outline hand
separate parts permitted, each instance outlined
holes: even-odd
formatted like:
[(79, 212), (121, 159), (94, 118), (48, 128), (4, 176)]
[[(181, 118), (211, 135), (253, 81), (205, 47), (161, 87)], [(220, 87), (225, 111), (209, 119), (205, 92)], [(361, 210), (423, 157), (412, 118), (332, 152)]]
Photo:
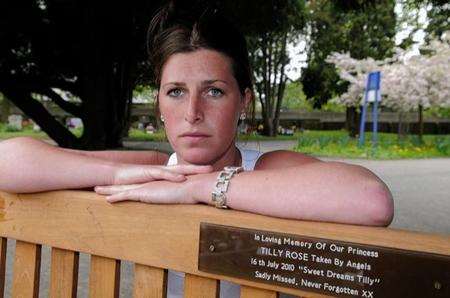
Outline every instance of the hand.
[(95, 190), (97, 194), (107, 195), (107, 202), (111, 203), (128, 200), (147, 203), (168, 204), (193, 204), (197, 203), (188, 190), (188, 183), (186, 182), (181, 183), (161, 180), (162, 181), (154, 181), (141, 184), (123, 185), (101, 186), (96, 186)]
[(213, 171), (213, 167), (210, 165), (205, 165), (201, 166), (197, 165), (174, 165), (170, 166), (140, 165), (125, 165), (119, 167), (114, 174), (114, 180), (112, 184), (117, 185), (129, 184), (135, 185), (157, 180), (166, 180), (176, 182), (182, 182), (186, 180), (186, 175), (191, 175), (195, 174), (208, 173)]

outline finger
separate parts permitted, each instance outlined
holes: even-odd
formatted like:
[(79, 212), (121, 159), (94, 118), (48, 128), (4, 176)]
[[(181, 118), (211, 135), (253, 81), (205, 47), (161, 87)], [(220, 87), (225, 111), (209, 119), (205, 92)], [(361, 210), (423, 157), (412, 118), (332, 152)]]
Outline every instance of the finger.
[(106, 195), (114, 194), (119, 192), (123, 192), (124, 191), (138, 188), (142, 186), (142, 184), (130, 184), (128, 185), (121, 185), (101, 186), (96, 186), (94, 189), (94, 190), (97, 194)]
[(140, 201), (140, 199), (132, 193), (129, 191), (124, 191), (126, 192), (122, 192), (108, 196), (106, 197), (106, 201), (109, 203), (113, 203), (123, 201)]
[(183, 174), (175, 172), (169, 170), (165, 167), (159, 168), (153, 167), (144, 171), (145, 175), (153, 180), (166, 180), (174, 182), (182, 182), (186, 180), (186, 178)]
[(213, 171), (213, 167), (210, 165), (200, 165), (202, 166), (196, 165), (175, 165), (171, 166), (167, 166), (166, 168), (171, 171), (173, 171), (180, 174), (193, 174), (208, 173)]

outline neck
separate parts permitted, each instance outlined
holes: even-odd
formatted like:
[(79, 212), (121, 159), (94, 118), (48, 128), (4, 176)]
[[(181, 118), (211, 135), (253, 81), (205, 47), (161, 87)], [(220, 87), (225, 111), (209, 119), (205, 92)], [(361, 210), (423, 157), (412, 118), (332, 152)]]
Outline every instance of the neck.
[(240, 150), (233, 144), (229, 150), (221, 157), (216, 161), (212, 163), (215, 172), (216, 171), (221, 171), (226, 166), (241, 166), (242, 161), (241, 163), (242, 158), (240, 152)]

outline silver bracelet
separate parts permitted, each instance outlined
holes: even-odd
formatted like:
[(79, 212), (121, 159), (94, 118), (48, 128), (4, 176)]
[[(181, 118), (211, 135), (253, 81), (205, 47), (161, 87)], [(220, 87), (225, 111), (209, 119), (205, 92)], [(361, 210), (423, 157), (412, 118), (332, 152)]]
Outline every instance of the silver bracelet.
[(229, 184), (231, 179), (233, 175), (239, 173), (243, 171), (243, 167), (232, 167), (228, 166), (223, 168), (225, 169), (220, 172), (217, 178), (214, 188), (212, 192), (212, 202), (214, 203), (215, 207), (223, 209), (227, 209), (228, 207), (226, 203), (226, 198), (225, 193), (228, 189)]

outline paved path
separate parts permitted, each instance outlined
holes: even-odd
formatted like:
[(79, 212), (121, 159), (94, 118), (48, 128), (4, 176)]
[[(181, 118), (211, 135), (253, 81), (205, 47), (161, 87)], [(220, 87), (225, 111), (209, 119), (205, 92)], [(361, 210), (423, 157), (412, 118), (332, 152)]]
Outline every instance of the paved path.
[[(383, 179), (392, 191), (395, 203), (395, 217), (391, 227), (433, 233), (450, 234), (450, 159), (399, 160), (391, 161), (374, 161), (341, 159), (321, 158), (325, 160), (336, 160), (365, 166)], [(289, 149), (296, 145), (296, 141), (266, 141), (264, 142), (249, 142), (240, 145), (246, 148), (253, 149), (258, 149), (265, 152), (280, 149)], [(40, 297), (48, 297), (50, 251), (49, 247), (43, 247), (42, 254)], [(121, 273), (121, 297), (132, 297), (133, 264), (126, 262), (122, 262)], [(89, 256), (81, 253), (79, 276), (78, 297), (87, 297), (88, 280)], [(125, 142), (126, 146), (133, 149), (158, 149), (171, 152), (171, 147), (166, 144), (134, 142)], [(10, 290), (14, 241), (8, 241), (6, 297), (10, 297)]]

